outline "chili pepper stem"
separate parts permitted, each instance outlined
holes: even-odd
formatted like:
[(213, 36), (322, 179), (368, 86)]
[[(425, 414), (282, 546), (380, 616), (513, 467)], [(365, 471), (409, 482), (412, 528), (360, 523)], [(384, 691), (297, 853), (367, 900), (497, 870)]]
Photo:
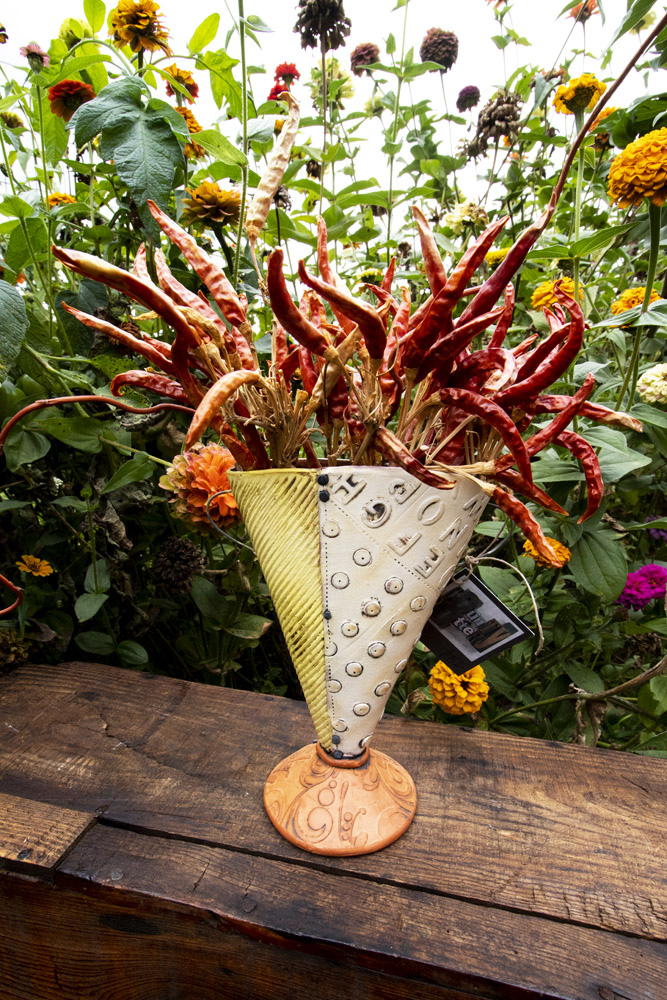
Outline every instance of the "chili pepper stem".
[[(661, 219), (661, 207), (649, 202), (650, 248), (645, 293), (641, 311), (642, 313), (647, 311), (649, 304), (655, 276), (660, 245)], [(632, 354), (618, 398), (616, 407), (621, 408), (629, 383), (630, 389), (627, 406), (631, 407), (634, 399), (638, 377), (639, 355), (643, 330), (643, 326), (637, 326), (635, 330)]]

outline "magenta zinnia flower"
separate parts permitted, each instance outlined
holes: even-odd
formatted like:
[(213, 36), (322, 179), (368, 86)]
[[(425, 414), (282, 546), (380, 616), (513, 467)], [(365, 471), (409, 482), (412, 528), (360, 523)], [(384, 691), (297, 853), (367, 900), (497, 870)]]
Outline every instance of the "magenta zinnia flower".
[(667, 568), (656, 564), (648, 564), (636, 571), (628, 574), (626, 584), (616, 603), (638, 610), (643, 608), (657, 598), (665, 596), (667, 589)]

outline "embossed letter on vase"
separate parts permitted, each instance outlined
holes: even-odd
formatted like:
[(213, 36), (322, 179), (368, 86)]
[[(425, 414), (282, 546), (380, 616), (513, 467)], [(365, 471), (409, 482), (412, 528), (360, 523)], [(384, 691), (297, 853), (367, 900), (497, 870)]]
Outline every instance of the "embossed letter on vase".
[(266, 579), (319, 739), (281, 761), (268, 778), (263, 797), (272, 824), (290, 841), (310, 852), (331, 855), (372, 853), (397, 839), (409, 827), (416, 810), (416, 793), (413, 781), (400, 763), (368, 746), (389, 696), (444, 586), (449, 580), (488, 499), (473, 481), (459, 476), (453, 489), (437, 490), (395, 467), (350, 466), (315, 469), (292, 469), (229, 473), (230, 481)]

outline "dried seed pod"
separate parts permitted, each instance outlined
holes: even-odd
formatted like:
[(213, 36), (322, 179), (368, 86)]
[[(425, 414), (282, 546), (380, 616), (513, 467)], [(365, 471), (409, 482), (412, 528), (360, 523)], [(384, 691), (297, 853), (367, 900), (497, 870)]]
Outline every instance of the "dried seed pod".
[(250, 244), (253, 249), (260, 232), (265, 224), (275, 196), (281, 184), (285, 170), (289, 162), (290, 154), (297, 135), (300, 113), (298, 101), (287, 91), (280, 96), (289, 103), (289, 113), (269, 158), (268, 163), (247, 213), (245, 228)]

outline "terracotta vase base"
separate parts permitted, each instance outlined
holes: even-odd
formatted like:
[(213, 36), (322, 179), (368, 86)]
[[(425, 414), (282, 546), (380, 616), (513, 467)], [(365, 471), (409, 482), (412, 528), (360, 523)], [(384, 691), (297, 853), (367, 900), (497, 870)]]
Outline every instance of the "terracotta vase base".
[(397, 840), (408, 828), (415, 815), (417, 798), (414, 782), (406, 770), (392, 758), (378, 750), (371, 749), (356, 762), (334, 760), (316, 744), (309, 744), (284, 759), (270, 774), (264, 787), (264, 804), (270, 820), (281, 835), (294, 845), (311, 853), (330, 856), (361, 855), (380, 850)]

